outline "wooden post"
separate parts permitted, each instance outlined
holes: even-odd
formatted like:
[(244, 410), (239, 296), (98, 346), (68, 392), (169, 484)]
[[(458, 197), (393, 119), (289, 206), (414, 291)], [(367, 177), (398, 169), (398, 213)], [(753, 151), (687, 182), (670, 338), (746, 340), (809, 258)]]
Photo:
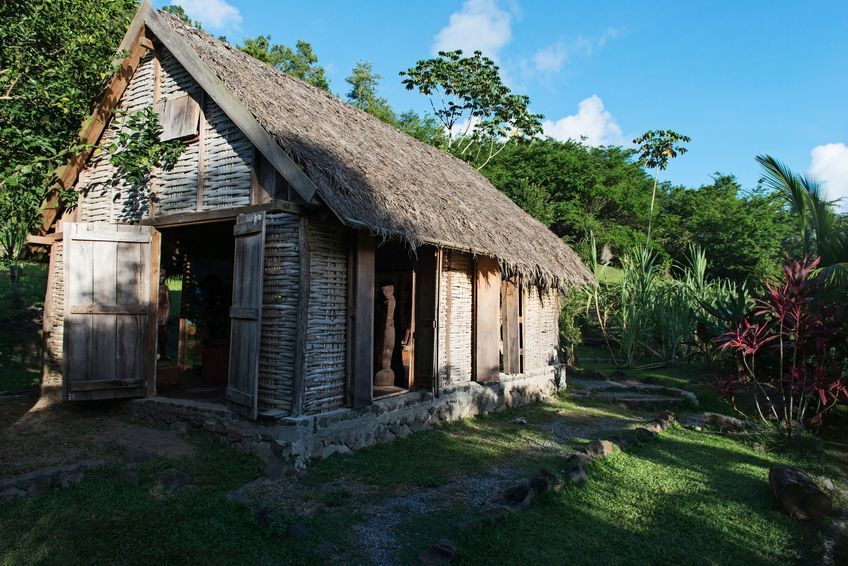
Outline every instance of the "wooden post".
[(354, 327), (353, 362), (351, 397), (353, 407), (362, 407), (371, 404), (373, 393), (373, 363), (375, 280), (375, 266), (376, 244), (374, 238), (369, 234), (359, 231), (357, 241), (356, 258)]
[(306, 215), (301, 215), (298, 232), (299, 242), (300, 271), (299, 284), (299, 295), (298, 324), (295, 348), (294, 368), (292, 390), (292, 416), (298, 416), (302, 415), (305, 396), (305, 389), (307, 362), (308, 328), (309, 327), (308, 312), (310, 297), (311, 275), (311, 266), (308, 223)]

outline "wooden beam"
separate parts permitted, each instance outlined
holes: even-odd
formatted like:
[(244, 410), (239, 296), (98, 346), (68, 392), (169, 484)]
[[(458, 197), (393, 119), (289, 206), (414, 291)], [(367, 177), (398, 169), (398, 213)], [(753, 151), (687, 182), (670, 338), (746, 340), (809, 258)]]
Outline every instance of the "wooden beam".
[(138, 224), (145, 225), (151, 225), (157, 227), (172, 227), (186, 225), (200, 224), (234, 219), (241, 214), (264, 211), (269, 212), (287, 212), (295, 214), (303, 214), (303, 207), (283, 200), (274, 200), (264, 204), (243, 206), (236, 208), (228, 208), (176, 214), (141, 220)]
[(369, 233), (360, 231), (357, 235), (355, 288), (354, 343), (351, 399), (353, 407), (362, 407), (372, 404), (373, 393), (374, 321), (375, 282), (375, 265), (376, 241)]
[[(309, 203), (317, 191), (317, 187), (259, 123), (253, 115), (244, 105), (223, 83), (205, 62), (200, 57), (159, 15), (151, 6), (146, 6), (145, 23), (155, 36), (163, 43), (179, 62), (188, 71), (201, 87), (221, 108), (242, 132), (295, 189), (305, 202)], [(141, 6), (140, 11), (145, 10), (145, 6)]]
[(303, 411), (305, 392), (307, 361), (308, 331), (309, 323), (308, 319), (311, 285), (311, 263), (308, 220), (306, 216), (301, 216), (298, 229), (300, 266), (299, 285), (298, 325), (295, 346), (294, 371), (292, 389), (292, 416), (300, 416)]

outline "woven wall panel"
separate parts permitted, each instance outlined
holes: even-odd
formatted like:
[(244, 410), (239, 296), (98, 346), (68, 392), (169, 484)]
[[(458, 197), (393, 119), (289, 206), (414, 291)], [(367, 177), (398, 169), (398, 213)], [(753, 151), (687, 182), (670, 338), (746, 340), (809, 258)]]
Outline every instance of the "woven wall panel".
[(45, 361), (45, 385), (61, 385), (62, 381), (64, 321), (64, 278), (63, 243), (60, 239), (53, 244), (54, 260), (50, 286), (47, 290), (46, 301), (51, 301), (51, 310), (49, 319), (46, 326), (44, 361)]
[(309, 249), (311, 264), (310, 297), (308, 311), (308, 323), (304, 413), (315, 413), (328, 411), (341, 407), (344, 403), (347, 349), (348, 253), (349, 233), (337, 222), (309, 220)]
[[(470, 381), (472, 377), (472, 326), (473, 322), (472, 295), (472, 258), (470, 254), (454, 251), (445, 251), (440, 283), (439, 324), (439, 378), (444, 385)], [(448, 321), (448, 305), (450, 305), (450, 320)], [(448, 358), (448, 347), (450, 354)]]
[(204, 110), (206, 118), (204, 146), (204, 155), (205, 167), (203, 197), (203, 210), (250, 205), (251, 170), (253, 165), (253, 146), (235, 125), (212, 99), (207, 97)]
[(275, 213), (266, 215), (266, 239), (265, 243), (263, 304), (259, 370), (259, 410), (277, 408), (290, 412), (291, 408), (295, 345), (297, 333), (298, 318), (300, 263), (298, 244), (299, 216), (286, 213)]

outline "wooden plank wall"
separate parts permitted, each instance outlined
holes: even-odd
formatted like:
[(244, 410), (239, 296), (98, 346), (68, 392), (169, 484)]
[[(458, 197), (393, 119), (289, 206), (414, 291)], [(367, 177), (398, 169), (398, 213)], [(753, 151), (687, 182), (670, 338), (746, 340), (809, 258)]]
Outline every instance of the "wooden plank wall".
[(44, 343), (42, 385), (62, 385), (63, 354), (64, 312), (64, 246), (62, 241), (58, 240), (52, 245), (47, 294), (45, 303), (43, 327), (44, 331)]
[(308, 414), (328, 411), (341, 407), (345, 400), (345, 386), (347, 353), (348, 249), (349, 232), (336, 221), (309, 218), (308, 227), (309, 235), (310, 279), (304, 408), (304, 413)]
[(455, 251), (445, 251), (444, 256), (439, 298), (439, 379), (442, 384), (453, 384), (467, 382), (472, 379), (472, 351), (473, 297), (472, 258), (471, 254)]
[[(195, 98), (202, 106), (199, 136), (185, 139), (186, 147), (172, 170), (158, 174), (154, 184), (157, 202), (155, 208), (158, 216), (249, 205), (254, 147), (210, 97), (204, 95), (200, 87), (166, 48), (157, 49), (160, 72), (156, 82), (156, 61), (152, 51), (144, 56), (119, 105), (122, 111), (135, 112), (154, 104), (154, 93), (158, 90), (159, 99), (175, 98), (187, 94)], [(80, 194), (77, 222), (134, 222), (151, 216), (147, 206), (137, 207), (138, 200), (123, 184), (104, 152), (97, 152), (82, 170), (76, 187)], [(103, 135), (100, 146), (104, 147), (115, 139), (121, 120), (113, 118)]]
[(500, 307), (501, 273), (498, 261), (494, 258), (478, 255), (475, 266), (474, 311), (474, 379), (479, 382), (497, 382), (499, 378), (500, 357), (499, 353), (500, 339)]
[(264, 287), (259, 375), (259, 410), (280, 409), (288, 414), (291, 410), (295, 347), (298, 325), (299, 284), (300, 268), (298, 252), (298, 235), (299, 215), (287, 213), (275, 213), (266, 215), (266, 230), (264, 272)]

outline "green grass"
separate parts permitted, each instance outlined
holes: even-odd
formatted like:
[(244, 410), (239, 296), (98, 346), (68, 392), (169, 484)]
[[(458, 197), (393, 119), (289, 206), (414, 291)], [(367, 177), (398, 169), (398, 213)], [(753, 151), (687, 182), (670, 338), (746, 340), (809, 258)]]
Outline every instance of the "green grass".
[(790, 462), (804, 465), (813, 472), (826, 469), (819, 463), (755, 452), (744, 444), (726, 438), (674, 428), (659, 439), (596, 464), (589, 470), (590, 482), (582, 488), (572, 488), (542, 498), (524, 512), (512, 514), (500, 522), (458, 540), (459, 563), (474, 564), (498, 563), (643, 564), (760, 564), (814, 561), (819, 551), (815, 527), (792, 520), (775, 508), (767, 480), (768, 467), (775, 462)]
[(47, 264), (25, 264), (21, 270), (17, 292), (12, 291), (7, 268), (0, 268), (0, 368), (0, 391), (27, 390), (40, 382), (40, 357), (41, 347), (40, 338), (41, 314), (45, 293), (47, 274)]
[(600, 266), (595, 273), (596, 279), (600, 282), (614, 284), (622, 283), (623, 278), (623, 271), (619, 268), (611, 266)]
[[(351, 545), (347, 537), (356, 513), (323, 513), (310, 518), (274, 514), (270, 529), (257, 526), (252, 513), (243, 505), (225, 500), (227, 493), (258, 476), (261, 468), (257, 459), (238, 454), (216, 442), (205, 438), (194, 438), (198, 455), (196, 459), (177, 461), (159, 460), (141, 467), (141, 485), (135, 486), (115, 480), (115, 468), (89, 474), (80, 485), (64, 489), (55, 489), (37, 498), (2, 504), (0, 508), (0, 564), (38, 563), (43, 564), (106, 563), (135, 564), (228, 564), (315, 563), (318, 544), (329, 542), (340, 548)], [(176, 467), (193, 476), (191, 485), (168, 495), (154, 485), (157, 472), (170, 467)], [(311, 530), (304, 540), (293, 540), (285, 536), (286, 526), (293, 521), (300, 521)]]

